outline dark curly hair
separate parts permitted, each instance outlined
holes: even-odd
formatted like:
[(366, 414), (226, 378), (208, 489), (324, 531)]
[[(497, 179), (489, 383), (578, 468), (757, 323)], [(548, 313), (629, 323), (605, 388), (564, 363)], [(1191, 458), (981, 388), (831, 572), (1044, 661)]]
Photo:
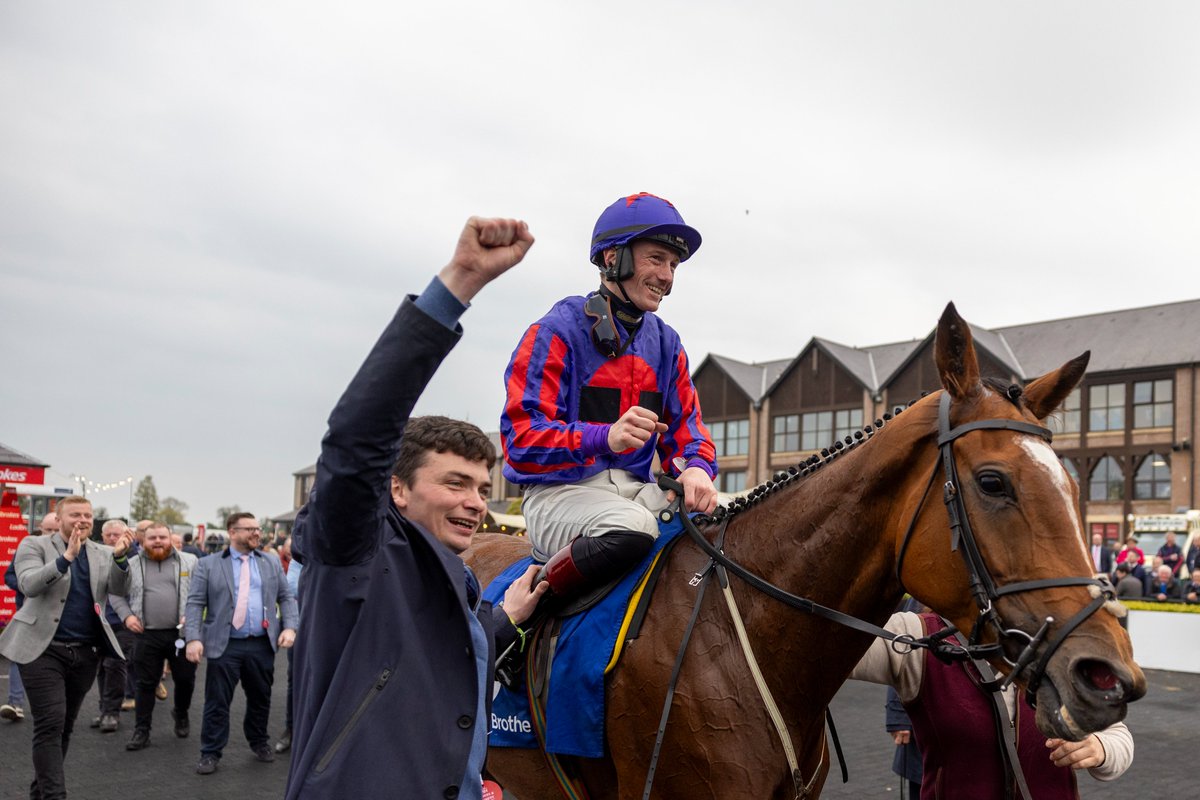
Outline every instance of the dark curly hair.
[(476, 425), (442, 416), (411, 417), (405, 428), (399, 456), (392, 470), (392, 475), (408, 486), (412, 485), (413, 474), (425, 463), (427, 452), (450, 452), (470, 461), (485, 461), (490, 472), (496, 461), (496, 450), (489, 438)]

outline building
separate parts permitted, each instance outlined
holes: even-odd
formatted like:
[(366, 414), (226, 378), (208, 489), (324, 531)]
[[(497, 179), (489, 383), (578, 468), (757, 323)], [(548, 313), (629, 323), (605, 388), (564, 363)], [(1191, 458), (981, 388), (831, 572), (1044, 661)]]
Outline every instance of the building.
[[(1163, 515), (1196, 508), (1194, 444), (1197, 436), (1197, 368), (1200, 363), (1200, 299), (988, 330), (972, 325), (982, 375), (1024, 384), (1090, 349), (1092, 356), (1084, 379), (1047, 424), (1055, 431), (1054, 448), (1080, 487), (1081, 512), (1088, 533), (1101, 532), (1109, 541), (1125, 536), (1139, 517)], [(751, 486), (879, 418), (883, 413), (940, 387), (933, 356), (933, 331), (925, 339), (857, 348), (814, 337), (793, 359), (748, 364), (712, 353), (694, 370), (694, 380), (722, 467), (718, 489), (733, 492)]]

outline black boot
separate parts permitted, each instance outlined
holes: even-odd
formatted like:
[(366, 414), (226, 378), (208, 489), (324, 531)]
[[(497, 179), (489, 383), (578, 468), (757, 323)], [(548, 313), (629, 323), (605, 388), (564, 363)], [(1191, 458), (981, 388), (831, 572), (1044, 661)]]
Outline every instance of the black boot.
[[(531, 616), (523, 625), (525, 631), (533, 631), (548, 617), (560, 610), (570, 601), (590, 590), (602, 587), (619, 578), (646, 556), (654, 544), (654, 537), (642, 532), (628, 531), (611, 531), (595, 537), (579, 536), (551, 557), (535, 577), (534, 586), (544, 579), (551, 586)], [(514, 646), (505, 652), (497, 661), (496, 670), (497, 679), (509, 688), (524, 668), (524, 651)]]

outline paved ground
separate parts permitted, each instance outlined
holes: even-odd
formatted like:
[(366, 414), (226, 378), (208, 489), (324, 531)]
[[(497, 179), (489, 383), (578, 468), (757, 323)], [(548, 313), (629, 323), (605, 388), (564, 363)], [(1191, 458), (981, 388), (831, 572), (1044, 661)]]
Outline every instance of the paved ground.
[[(96, 707), (95, 692), (87, 699), (67, 762), (68, 784), (72, 797), (87, 800), (131, 800), (251, 797), (258, 799), (281, 797), (286, 780), (286, 755), (273, 764), (258, 763), (243, 742), (239, 722), (245, 705), (240, 695), (233, 705), (231, 743), (214, 776), (195, 775), (202, 691), (193, 699), (192, 737), (181, 741), (172, 736), (167, 708), (156, 708), (156, 727), (150, 749), (130, 754), (123, 749), (132, 729), (132, 712), (123, 713), (121, 731), (105, 735), (87, 727)], [(1155, 671), (1147, 671), (1150, 687), (1147, 697), (1132, 706), (1128, 722), (1136, 737), (1137, 753), (1133, 766), (1120, 780), (1106, 785), (1083, 775), (1080, 784), (1083, 798), (1180, 798), (1196, 796), (1194, 781), (1188, 776), (1200, 742), (1200, 728), (1195, 709), (1200, 690), (1200, 675)], [(823, 798), (898, 798), (899, 780), (890, 771), (892, 744), (883, 730), (884, 688), (853, 682), (846, 685), (833, 703), (833, 712), (849, 765), (850, 783), (842, 785), (834, 767)], [(29, 754), (32, 726), (28, 720), (19, 724), (0, 722), (0, 800), (25, 798), (32, 771)], [(281, 730), (287, 664), (282, 656), (278, 659), (271, 727), (273, 735)], [(0, 700), (7, 697), (7, 663), (0, 659)]]

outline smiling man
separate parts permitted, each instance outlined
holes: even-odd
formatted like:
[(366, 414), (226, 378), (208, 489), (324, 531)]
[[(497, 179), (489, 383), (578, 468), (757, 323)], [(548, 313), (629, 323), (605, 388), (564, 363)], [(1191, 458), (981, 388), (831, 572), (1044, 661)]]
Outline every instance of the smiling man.
[(648, 552), (658, 532), (657, 514), (673, 497), (658, 488), (651, 473), (656, 452), (664, 469), (682, 482), (688, 511), (710, 513), (718, 501), (713, 479), (718, 471), (714, 445), (703, 422), (685, 351), (677, 333), (655, 314), (674, 285), (676, 268), (698, 250), (702, 239), (668, 200), (643, 192), (618, 199), (601, 214), (594, 229), (589, 256), (600, 272), (600, 287), (586, 297), (566, 297), (524, 333), (505, 375), (507, 399), (501, 422), (507, 480), (526, 486), (523, 509), (536, 559), (547, 561), (543, 574), (559, 601), (622, 574)]
[(293, 534), (293, 557), (304, 565), (300, 581), (302, 628), (295, 655), (292, 765), (286, 795), (289, 800), (402, 797), (480, 799), (494, 656), (513, 640), (545, 589), (531, 590), (533, 568), (509, 589), (500, 608), (481, 601), (479, 584), (459, 557), (484, 519), (496, 449), (477, 426), (443, 417), (408, 417), (430, 378), (463, 332), (457, 321), (478, 290), (522, 260), (533, 240), (525, 224), (512, 219), (469, 219), (450, 262), (419, 296), (406, 299), (333, 410), (318, 461), (314, 492), (298, 514)]

